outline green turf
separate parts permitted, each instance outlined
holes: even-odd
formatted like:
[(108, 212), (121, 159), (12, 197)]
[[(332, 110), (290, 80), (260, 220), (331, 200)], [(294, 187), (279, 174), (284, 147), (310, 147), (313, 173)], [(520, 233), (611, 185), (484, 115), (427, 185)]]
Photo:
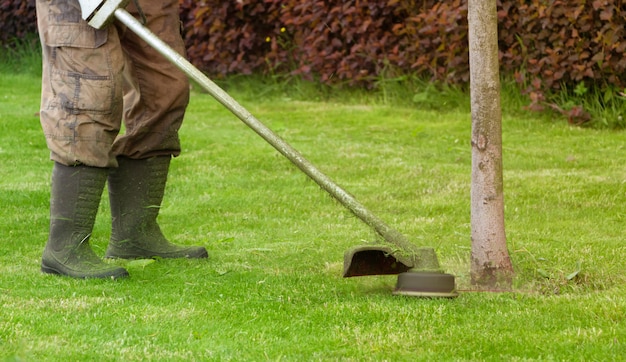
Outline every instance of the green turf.
[[(455, 299), (424, 299), (392, 296), (395, 276), (342, 279), (343, 252), (350, 247), (375, 241), (374, 233), (207, 95), (194, 91), (182, 135), (184, 154), (174, 160), (160, 220), (164, 232), (178, 243), (206, 245), (212, 258), (207, 261), (116, 261), (130, 270), (131, 278), (121, 281), (75, 280), (41, 274), (38, 266), (47, 235), (50, 162), (37, 115), (39, 104), (39, 77), (0, 72), (0, 153), (1, 159), (0, 197), (0, 359), (32, 361), (132, 361), (136, 360), (199, 361), (415, 361), (451, 360), (512, 361), (591, 361), (623, 360), (626, 337), (626, 294), (624, 224), (626, 217), (626, 156), (623, 132), (591, 130), (506, 113), (503, 121), (505, 196), (508, 245), (516, 271), (513, 293), (474, 292), (469, 282), (470, 113), (461, 108), (436, 110), (378, 105), (374, 103), (306, 101), (277, 96), (255, 97), (251, 89), (228, 89), (247, 108), (371, 210), (418, 245), (435, 247), (443, 269), (456, 275), (460, 296)], [(108, 203), (104, 197), (92, 239), (95, 250), (102, 256), (111, 230)]]

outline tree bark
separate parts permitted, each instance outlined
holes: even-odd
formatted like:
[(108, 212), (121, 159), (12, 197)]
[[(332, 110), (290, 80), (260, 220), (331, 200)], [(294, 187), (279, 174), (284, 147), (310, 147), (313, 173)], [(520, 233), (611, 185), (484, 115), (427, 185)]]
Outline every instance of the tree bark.
[(504, 216), (504, 202), (502, 164), (502, 139), (499, 67), (498, 52), (496, 0), (469, 0), (468, 6), (470, 79), (472, 129), (471, 141), (472, 149), (471, 206), (471, 274), (472, 284), (488, 287), (502, 286), (510, 286), (513, 273), (513, 269), (506, 244)]

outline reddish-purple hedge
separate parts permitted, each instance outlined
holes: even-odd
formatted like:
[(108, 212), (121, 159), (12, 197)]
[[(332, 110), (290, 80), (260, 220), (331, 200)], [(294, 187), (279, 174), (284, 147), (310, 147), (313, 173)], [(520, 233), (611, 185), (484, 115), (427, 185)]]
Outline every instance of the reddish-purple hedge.
[(0, 45), (6, 45), (11, 43), (17, 38), (22, 38), (29, 34), (35, 33), (37, 29), (36, 23), (35, 6), (35, 0), (0, 0)]
[[(214, 0), (195, 1), (181, 0), (183, 18), (190, 57), (196, 64), (215, 75), (286, 69), (307, 75), (318, 74), (322, 81), (370, 82), (391, 66), (406, 72), (413, 72), (447, 82), (460, 83), (468, 81), (467, 26), (467, 0), (433, 1), (390, 0), (386, 1), (336, 1), (265, 0), (261, 2), (248, 0), (225, 2)], [(523, 74), (525, 84), (557, 89), (562, 82), (600, 81), (622, 87), (624, 80), (626, 60), (622, 55), (626, 48), (625, 29), (626, 9), (620, 0), (503, 0), (498, 2), (499, 32), (502, 67), (505, 72)]]
[(626, 5), (620, 0), (551, 0), (518, 0), (514, 1), (501, 1), (499, 8), (500, 29), (499, 34), (502, 67), (505, 73), (515, 74), (519, 82), (525, 85), (533, 101), (533, 107), (539, 109), (543, 108), (543, 92), (547, 90), (558, 90), (564, 85), (572, 87), (580, 83), (604, 87), (608, 85), (622, 89), (626, 84), (626, 58), (624, 54), (626, 47)]
[(327, 1), (265, 0), (261, 2), (249, 0), (226, 2), (215, 0), (196, 1), (182, 0), (182, 16), (185, 27), (189, 58), (199, 67), (215, 76), (225, 76), (231, 73), (239, 73), (288, 71), (308, 77), (317, 76), (326, 83), (346, 82), (352, 85), (372, 86), (385, 70), (412, 72), (455, 83), (468, 80), (466, 4), (461, 0), (453, 0), (448, 2), (395, 0), (387, 1)]

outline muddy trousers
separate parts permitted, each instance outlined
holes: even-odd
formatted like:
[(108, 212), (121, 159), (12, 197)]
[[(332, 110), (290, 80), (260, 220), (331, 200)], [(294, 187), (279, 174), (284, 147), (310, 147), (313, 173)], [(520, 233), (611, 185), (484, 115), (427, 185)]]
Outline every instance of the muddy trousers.
[[(177, 156), (180, 152), (179, 131), (189, 99), (189, 83), (186, 75), (124, 26), (116, 21), (102, 30), (94, 29), (81, 19), (80, 7), (77, 0), (37, 0), (37, 18), (43, 58), (42, 89), (40, 116), (43, 129), (52, 160), (67, 165), (82, 164), (95, 167), (116, 167), (119, 156), (135, 159), (143, 159), (159, 156)], [(145, 26), (179, 53), (184, 54), (184, 44), (181, 36), (178, 0), (139, 0), (140, 5), (146, 17)], [(128, 11), (136, 15), (138, 10), (129, 4)], [(124, 120), (125, 132), (120, 134), (122, 119)]]

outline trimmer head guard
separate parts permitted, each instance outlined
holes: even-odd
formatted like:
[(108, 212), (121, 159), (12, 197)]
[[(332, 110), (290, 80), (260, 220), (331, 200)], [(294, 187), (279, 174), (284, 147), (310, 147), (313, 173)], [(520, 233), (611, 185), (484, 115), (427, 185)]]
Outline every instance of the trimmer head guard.
[(400, 274), (411, 269), (416, 269), (421, 271), (436, 272), (441, 272), (436, 254), (432, 248), (422, 248), (414, 247), (403, 249), (386, 245), (366, 245), (354, 247), (346, 251), (344, 255), (344, 277), (375, 275)]
[(404, 258), (395, 256), (393, 250), (387, 246), (361, 246), (352, 248), (347, 251), (344, 256), (344, 277), (350, 277), (374, 275), (382, 275), (397, 274), (405, 272), (412, 268), (414, 264)]

